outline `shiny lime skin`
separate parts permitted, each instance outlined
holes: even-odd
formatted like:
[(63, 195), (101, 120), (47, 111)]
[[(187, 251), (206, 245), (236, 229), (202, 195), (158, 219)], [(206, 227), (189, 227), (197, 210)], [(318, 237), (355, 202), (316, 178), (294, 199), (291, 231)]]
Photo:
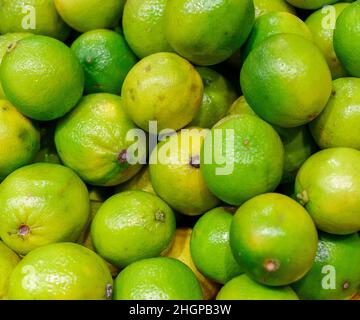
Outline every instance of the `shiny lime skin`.
[(298, 35), (292, 34), (277, 34), (265, 40), (250, 52), (241, 71), (240, 82), (245, 98), (257, 114), (268, 122), (281, 127), (296, 127), (308, 123), (321, 113), (325, 106), (331, 93), (332, 80), (329, 68), (320, 50), (311, 42)]
[(105, 201), (95, 216), (91, 226), (91, 236), (95, 247), (97, 251), (103, 258), (117, 266), (124, 267), (134, 262), (139, 260), (158, 256), (168, 248), (174, 236), (176, 227), (175, 217), (171, 208), (162, 200), (153, 194), (141, 191), (127, 191), (115, 195)]
[(353, 233), (360, 230), (360, 151), (349, 148), (329, 148), (316, 153), (307, 160), (300, 169), (296, 178), (295, 188), (296, 196), (299, 202), (303, 204), (314, 220), (319, 229), (328, 233), (341, 235)]
[(294, 6), (298, 8), (305, 9), (317, 9), (323, 7), (323, 6), (333, 4), (340, 1), (340, 0), (296, 0), (285, 0), (289, 3)]
[(236, 276), (240, 275), (243, 271), (235, 260), (231, 251), (229, 238), (230, 228), (233, 216), (227, 209), (226, 207), (218, 207), (204, 214), (196, 223), (193, 229), (190, 245), (192, 258), (198, 270), (206, 277), (214, 281), (224, 284)]
[(203, 0), (178, 0), (176, 1), (169, 1), (165, 10), (165, 21), (164, 25), (166, 37), (172, 48), (178, 53), (194, 63), (201, 66), (214, 65), (224, 61), (232, 56), (241, 46), (245, 41), (250, 32), (254, 21), (255, 13), (253, 2), (252, 0), (219, 0), (215, 1)]
[(20, 260), (19, 256), (2, 242), (1, 240), (0, 243), (0, 300), (5, 299), (7, 295), (9, 283), (10, 276), (15, 267)]
[(275, 190), (279, 183), (283, 174), (284, 160), (284, 148), (279, 136), (271, 126), (256, 116), (243, 114), (226, 117), (213, 127), (210, 134), (206, 136), (201, 153), (201, 159), (200, 168), (206, 183), (211, 192), (226, 203), (233, 205), (239, 205), (258, 194)]
[[(302, 300), (342, 300), (352, 298), (358, 291), (360, 284), (360, 238), (358, 234), (354, 234), (345, 236), (339, 236), (321, 233), (318, 245), (318, 249), (314, 264), (308, 274), (298, 282), (293, 284), (294, 289)], [(329, 277), (334, 276), (333, 280), (336, 286), (330, 289), (325, 286), (330, 284), (326, 279), (327, 274)], [(333, 268), (333, 275), (329, 273), (330, 268)]]
[(319, 117), (310, 124), (311, 131), (317, 143), (321, 148), (342, 147), (348, 147), (360, 150), (360, 79), (356, 78), (339, 78), (333, 82), (333, 91), (326, 107)]
[(292, 199), (280, 194), (270, 193), (255, 197), (248, 201), (239, 208), (234, 217), (230, 231), (230, 243), (235, 258), (248, 275), (260, 283), (272, 286), (281, 286), (290, 284), (300, 279), (310, 270), (316, 254), (318, 237), (316, 228), (310, 216), (302, 206)]
[(99, 186), (113, 186), (128, 180), (136, 174), (141, 168), (141, 164), (129, 164), (130, 155), (126, 152), (133, 142), (126, 139), (127, 133), (131, 130), (137, 129), (122, 109), (121, 97), (115, 95), (104, 93), (99, 93), (86, 96), (82, 99), (74, 111), (61, 120), (57, 126), (55, 134), (55, 142), (58, 153), (61, 159), (66, 165), (74, 170), (82, 179), (88, 183)]
[(80, 245), (72, 243), (58, 243), (45, 246), (32, 251), (17, 265), (11, 276), (8, 296), (10, 300), (100, 300), (111, 299), (113, 282), (109, 269), (103, 260), (92, 251)]
[(241, 96), (233, 103), (228, 111), (227, 115), (237, 115), (246, 114), (256, 116), (256, 114), (253, 110), (249, 105), (246, 100), (244, 96)]
[(120, 94), (123, 82), (127, 74), (137, 61), (136, 57), (128, 46), (123, 36), (114, 31), (102, 29), (87, 32), (78, 37), (70, 47), (78, 58), (85, 71), (85, 93), (91, 93), (104, 92), (116, 94)]
[(216, 300), (299, 300), (296, 294), (291, 288), (287, 286), (283, 287), (274, 287), (266, 286), (256, 282), (247, 276), (248, 275), (243, 274), (234, 278), (225, 284), (221, 289), (216, 298)]
[(189, 267), (178, 260), (171, 258), (161, 257), (159, 258), (145, 259), (134, 263), (127, 267), (119, 274), (114, 283), (114, 300), (202, 300), (202, 289), (195, 275)]
[(293, 14), (297, 14), (295, 8), (290, 5), (286, 0), (253, 0), (255, 8), (255, 15), (256, 17), (260, 17), (262, 15), (267, 13), (276, 11), (277, 12), (288, 12)]
[(31, 36), (23, 39), (16, 43), (7, 53), (4, 57), (0, 69), (0, 79), (6, 96), (16, 107), (20, 112), (27, 116), (36, 120), (52, 120), (61, 117), (75, 107), (82, 95), (84, 87), (84, 76), (82, 68), (76, 57), (70, 49), (63, 43), (55, 39), (44, 36)]
[(60, 165), (47, 163), (39, 163), (23, 167), (14, 171), (0, 184), (0, 236), (5, 243), (17, 253), (24, 255), (36, 248), (50, 243), (66, 241), (76, 241), (85, 226), (90, 213), (89, 196), (86, 186), (76, 174), (68, 168)]

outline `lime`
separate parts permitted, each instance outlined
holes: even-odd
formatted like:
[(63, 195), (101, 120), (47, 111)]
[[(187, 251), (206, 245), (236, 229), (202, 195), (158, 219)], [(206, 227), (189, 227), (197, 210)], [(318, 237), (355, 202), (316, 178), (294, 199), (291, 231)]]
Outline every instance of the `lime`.
[(336, 28), (334, 32), (334, 43), (335, 51), (341, 62), (350, 75), (356, 77), (360, 77), (360, 31), (359, 33), (360, 25), (360, 2), (358, 0), (352, 4), (344, 9), (337, 20), (336, 24)]
[(255, 16), (258, 17), (262, 15), (267, 13), (276, 11), (277, 12), (288, 12), (294, 14), (296, 14), (295, 8), (290, 5), (290, 4), (285, 1), (287, 0), (253, 0), (255, 8)]
[(190, 228), (177, 228), (174, 239), (171, 247), (165, 256), (170, 258), (174, 258), (181, 261), (185, 264), (193, 271), (197, 278), (202, 288), (204, 300), (210, 300), (215, 297), (219, 290), (219, 284), (212, 281), (207, 278), (201, 273), (199, 272), (194, 263), (191, 255), (190, 246), (191, 237), (193, 230)]
[(155, 192), (152, 185), (150, 177), (149, 167), (144, 167), (143, 169), (132, 178), (126, 182), (121, 184), (116, 187), (116, 193), (132, 190), (138, 190), (148, 192), (155, 194)]
[(352, 298), (358, 291), (360, 284), (360, 238), (358, 234), (354, 234), (345, 236), (338, 236), (325, 234), (320, 234), (320, 238), (318, 244), (318, 249), (314, 265), (308, 274), (298, 282), (293, 285), (295, 290), (301, 299), (306, 300), (339, 300)]
[(218, 123), (205, 138), (201, 154), (201, 162), (200, 167), (206, 184), (212, 193), (225, 202), (232, 205), (239, 205), (258, 194), (275, 190), (280, 182), (283, 173), (284, 157), (284, 148), (279, 136), (271, 126), (256, 116), (248, 115), (245, 114), (226, 117)]
[(235, 258), (243, 269), (255, 280), (263, 284), (274, 286), (288, 285), (300, 279), (310, 270), (316, 254), (318, 237), (315, 226), (310, 216), (302, 206), (292, 199), (284, 195), (273, 193), (269, 193), (254, 197), (239, 208), (234, 217), (230, 231), (230, 242)]
[(58, 118), (62, 116), (73, 108), (81, 97), (83, 92), (84, 80), (83, 72), (81, 66), (76, 57), (68, 47), (58, 40), (49, 37), (41, 36), (30, 36), (10, 45), (6, 54), (3, 59), (0, 70), (1, 82), (6, 96), (16, 107), (22, 113), (31, 118), (38, 120), (50, 120)]
[(236, 276), (240, 275), (243, 271), (235, 260), (231, 250), (229, 237), (231, 221), (233, 217), (232, 213), (234, 212), (225, 207), (218, 207), (204, 214), (196, 223), (194, 227), (190, 244), (191, 248), (191, 253), (194, 263), (201, 273), (210, 279), (223, 284), (227, 282)]
[(150, 159), (150, 174), (153, 187), (156, 193), (173, 208), (179, 212), (188, 215), (199, 215), (216, 206), (220, 202), (208, 189), (202, 176), (200, 169), (200, 154), (201, 146), (207, 131), (200, 128), (194, 127), (189, 129), (184, 129), (173, 135), (168, 139), (159, 143), (152, 153)]
[(51, 243), (65, 241), (76, 241), (86, 224), (89, 214), (89, 196), (85, 184), (77, 177), (73, 171), (60, 165), (47, 163), (39, 163), (20, 168), (9, 175), (0, 185), (0, 237), (9, 247), (18, 253), (23, 255), (38, 247)]
[(66, 165), (74, 170), (82, 179), (91, 184), (101, 186), (113, 186), (128, 180), (136, 174), (141, 168), (140, 164), (130, 164), (136, 159), (132, 159), (128, 149), (133, 143), (126, 138), (129, 131), (137, 129), (124, 112), (122, 108), (121, 98), (115, 95), (104, 93), (99, 93), (86, 96), (82, 99), (74, 111), (69, 114), (58, 124), (55, 134), (55, 141), (57, 150), (61, 159)]
[(237, 115), (246, 114), (256, 116), (256, 114), (253, 110), (249, 105), (246, 100), (244, 96), (241, 96), (233, 103), (228, 111), (227, 115)]
[(9, 283), (10, 276), (13, 270), (17, 264), (20, 260), (20, 259), (15, 252), (14, 252), (9, 248), (1, 241), (0, 242), (0, 300), (5, 299), (7, 295)]
[(348, 147), (358, 149), (360, 150), (360, 79), (356, 78), (341, 78), (333, 81), (333, 89), (331, 97), (326, 107), (319, 117), (310, 124), (311, 131), (317, 143), (321, 148), (342, 147)]
[(319, 152), (310, 157), (302, 166), (296, 178), (295, 190), (297, 199), (307, 210), (311, 215), (319, 229), (326, 232), (334, 234), (348, 234), (356, 232), (360, 230), (360, 181), (359, 177), (360, 169), (360, 151), (349, 148), (330, 148)]
[(70, 29), (64, 22), (59, 15), (55, 7), (53, 0), (0, 0), (0, 33), (4, 34), (16, 32), (29, 32), (56, 38), (60, 40), (65, 40), (70, 33)]
[(298, 8), (305, 9), (317, 9), (323, 7), (323, 6), (333, 4), (340, 1), (340, 0), (296, 0), (285, 0), (289, 3), (294, 6)]
[(299, 300), (297, 296), (293, 290), (289, 286), (283, 287), (271, 287), (263, 285), (254, 281), (246, 275), (244, 274), (234, 278), (225, 284), (217, 295), (216, 300)]
[(60, 15), (66, 23), (79, 32), (86, 32), (94, 29), (115, 27), (121, 17), (125, 1), (126, 0), (75, 0), (77, 1), (69, 0), (54, 0), (56, 8)]
[(331, 74), (325, 59), (319, 49), (311, 42), (298, 35), (292, 34), (277, 34), (265, 40), (250, 52), (243, 66), (240, 77), (241, 85), (245, 98), (257, 114), (270, 123), (283, 127), (294, 127), (306, 124), (318, 116), (325, 106), (331, 93)]
[(188, 266), (178, 260), (171, 258), (161, 257), (159, 258), (146, 259), (134, 263), (124, 269), (115, 280), (114, 287), (114, 300), (201, 300), (202, 296), (201, 287), (195, 275)]
[(128, 191), (115, 195), (105, 201), (95, 216), (91, 228), (91, 236), (95, 247), (98, 253), (105, 259), (115, 265), (120, 267), (124, 267), (138, 260), (159, 256), (169, 247), (174, 236), (176, 225), (174, 213), (168, 205), (158, 197), (150, 193), (139, 191)]
[(149, 55), (160, 52), (169, 52), (173, 51), (166, 39), (164, 29), (164, 14), (166, 5), (169, 0), (127, 0), (125, 4), (122, 22), (125, 37), (131, 48), (139, 58), (143, 58)]
[(98, 300), (111, 299), (112, 293), (112, 279), (108, 268), (102, 259), (92, 251), (80, 245), (72, 243), (58, 243), (45, 246), (32, 251), (16, 266), (10, 278), (9, 295), (9, 299), (14, 300)]
[(0, 144), (2, 147), (0, 153), (0, 181), (4, 179), (9, 174), (16, 169), (20, 167), (28, 164), (33, 160), (40, 148), (40, 137), (39, 133), (30, 120), (26, 118), (15, 109), (10, 102), (4, 100), (0, 100)]
[(141, 60), (128, 74), (124, 82), (122, 90), (123, 105), (125, 110), (136, 124), (144, 130), (149, 131), (149, 121), (157, 121), (158, 128), (161, 130), (170, 128), (176, 130), (183, 128), (191, 122), (198, 112), (202, 101), (203, 93), (203, 86), (201, 78), (197, 71), (189, 62), (177, 55), (172, 53), (156, 53)]
[(125, 41), (124, 37), (115, 32), (110, 30), (101, 29), (87, 32), (83, 34), (75, 40), (71, 47), (73, 51), (78, 58), (85, 71), (85, 92), (89, 93), (106, 92), (116, 94), (120, 94), (123, 82), (127, 74), (135, 64), (137, 60)]
[(224, 61), (232, 56), (241, 46), (245, 41), (249, 34), (253, 25), (255, 12), (252, 0), (220, 0), (216, 1), (200, 0), (179, 0), (175, 1), (169, 1), (166, 6), (164, 27), (167, 40), (173, 49), (178, 53), (197, 65), (214, 65)]
[(334, 49), (333, 38), (336, 20), (340, 14), (349, 4), (347, 3), (339, 3), (334, 5), (333, 5), (331, 10), (335, 10), (335, 19), (332, 21), (328, 10), (320, 9), (311, 14), (305, 21), (311, 32), (313, 36), (313, 41), (323, 53), (326, 59), (332, 74), (333, 79), (341, 77), (346, 76), (346, 71), (337, 57)]
[(204, 128), (210, 128), (225, 116), (231, 105), (235, 100), (237, 96), (235, 89), (227, 79), (217, 72), (209, 68), (203, 67), (198, 67), (197, 69), (202, 79), (204, 87), (204, 91), (203, 100), (198, 113), (190, 124), (192, 126), (198, 126)]

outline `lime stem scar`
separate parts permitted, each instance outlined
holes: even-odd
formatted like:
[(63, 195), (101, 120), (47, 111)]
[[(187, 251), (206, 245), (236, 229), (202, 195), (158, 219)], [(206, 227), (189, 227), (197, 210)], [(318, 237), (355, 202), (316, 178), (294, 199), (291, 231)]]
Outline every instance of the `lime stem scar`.
[(21, 225), (19, 229), (19, 235), (21, 236), (25, 236), (29, 234), (30, 232), (30, 228), (26, 225)]

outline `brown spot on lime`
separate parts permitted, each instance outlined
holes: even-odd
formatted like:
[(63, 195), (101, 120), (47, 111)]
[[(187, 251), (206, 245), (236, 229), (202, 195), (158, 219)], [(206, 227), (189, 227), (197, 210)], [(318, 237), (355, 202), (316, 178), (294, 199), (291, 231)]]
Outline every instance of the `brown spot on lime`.
[(190, 90), (193, 92), (195, 92), (199, 89), (198, 88), (197, 84), (193, 83), (191, 86)]
[(150, 72), (152, 70), (152, 66), (151, 65), (147, 65), (145, 68), (146, 73), (147, 72)]
[(124, 164), (127, 163), (127, 150), (125, 149), (121, 151), (120, 151), (118, 155), (117, 159), (120, 164)]
[(132, 87), (129, 91), (130, 97), (131, 100), (134, 101), (135, 101), (135, 91)]
[(249, 139), (244, 139), (243, 143), (246, 147), (249, 143)]
[(308, 120), (311, 121), (313, 121), (315, 119), (317, 119), (315, 118), (319, 115), (317, 114), (312, 114), (308, 116)]
[(86, 59), (86, 62), (89, 64), (91, 64), (93, 61), (92, 57), (88, 56)]
[(106, 287), (106, 293), (105, 295), (107, 300), (110, 300), (112, 297), (113, 292), (113, 288), (112, 284), (107, 284)]
[(13, 51), (16, 47), (17, 46), (17, 42), (14, 42), (10, 43), (7, 47), (7, 52), (9, 53)]
[(263, 265), (266, 271), (270, 272), (274, 272), (278, 270), (280, 266), (280, 262), (278, 260), (274, 259), (266, 259)]
[(225, 211), (230, 213), (233, 214), (237, 211), (237, 208), (235, 207), (227, 206), (223, 206), (223, 208)]
[(342, 287), (343, 287), (344, 290), (346, 290), (350, 288), (350, 283), (347, 281), (345, 281)]
[(197, 169), (201, 168), (200, 167), (200, 159), (199, 155), (194, 155), (196, 156), (193, 156), (190, 158), (189, 165), (194, 168)]
[(308, 194), (306, 190), (302, 190), (302, 192), (297, 194), (296, 197), (299, 203), (304, 206), (305, 205), (309, 202), (309, 198)]
[(27, 236), (30, 232), (30, 227), (24, 224), (20, 226), (18, 232), (19, 235), (23, 237)]
[(331, 93), (331, 96), (334, 96), (332, 97), (336, 96), (336, 91), (333, 89)]
[(155, 213), (155, 220), (160, 222), (164, 222), (165, 220), (165, 213), (161, 210), (157, 210)]

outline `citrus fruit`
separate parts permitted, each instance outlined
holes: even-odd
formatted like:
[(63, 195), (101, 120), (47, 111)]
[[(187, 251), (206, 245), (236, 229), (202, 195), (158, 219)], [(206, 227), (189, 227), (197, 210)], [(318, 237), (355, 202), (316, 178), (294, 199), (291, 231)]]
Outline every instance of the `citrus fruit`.
[(219, 284), (208, 279), (203, 274), (199, 272), (194, 263), (191, 255), (190, 246), (191, 237), (193, 230), (187, 227), (182, 228), (177, 228), (176, 231), (175, 236), (170, 249), (167, 252), (165, 256), (170, 258), (174, 258), (181, 261), (185, 264), (193, 271), (199, 282), (202, 288), (204, 300), (210, 300), (215, 297), (219, 290)]
[(256, 21), (248, 39), (244, 48), (242, 52), (243, 56), (245, 57), (257, 46), (263, 41), (273, 35), (278, 34), (287, 33), (296, 34), (303, 37), (308, 40), (312, 41), (312, 35), (309, 29), (305, 23), (301, 19), (294, 15), (290, 13), (286, 12), (278, 12), (274, 11), (263, 15), (259, 17)]
[(231, 250), (229, 236), (231, 223), (233, 216), (231, 211), (224, 207), (218, 207), (204, 214), (195, 224), (192, 235), (190, 244), (193, 261), (200, 272), (210, 279), (223, 284), (227, 282), (236, 276), (240, 275), (243, 271), (235, 260)]
[(114, 299), (117, 300), (202, 300), (202, 291), (198, 281), (195, 275), (188, 266), (176, 259), (164, 257), (147, 259), (136, 262), (127, 267), (119, 274), (114, 283)]
[(164, 141), (159, 143), (152, 153), (150, 159), (150, 176), (153, 187), (156, 193), (173, 208), (179, 212), (188, 215), (199, 215), (216, 206), (220, 202), (208, 189), (202, 176), (200, 169), (200, 152), (202, 143), (207, 131), (201, 128), (193, 127), (194, 128), (184, 129)]
[(95, 29), (115, 27), (121, 17), (125, 1), (126, 0), (109, 0), (105, 1), (99, 0), (54, 0), (56, 8), (60, 15), (67, 24), (79, 32), (86, 32)]
[(343, 65), (350, 75), (356, 77), (360, 77), (360, 35), (359, 31), (360, 25), (360, 2), (357, 1), (352, 4), (344, 9), (338, 18), (336, 24), (336, 28), (334, 32), (334, 43), (335, 51), (339, 59)]
[(38, 247), (54, 242), (71, 241), (76, 241), (86, 224), (89, 214), (89, 196), (86, 186), (73, 171), (60, 165), (47, 163), (39, 163), (23, 167), (14, 171), (0, 184), (0, 236), (6, 245), (18, 253), (23, 255)]
[(292, 286), (302, 300), (340, 300), (352, 298), (358, 291), (360, 284), (360, 238), (358, 234), (354, 234), (345, 236), (341, 236), (331, 235), (323, 233), (320, 237), (318, 244), (318, 249), (314, 264), (308, 274), (298, 282)]
[(267, 13), (276, 11), (277, 12), (288, 12), (294, 14), (296, 14), (295, 8), (293, 7), (288, 3), (284, 0), (253, 0), (255, 8), (255, 15), (256, 17), (260, 17), (262, 15)]
[(246, 275), (244, 274), (234, 278), (225, 284), (221, 289), (216, 298), (216, 300), (299, 300), (295, 292), (288, 286), (284, 287), (271, 287), (263, 285), (254, 281)]
[(347, 3), (338, 3), (332, 6), (332, 10), (335, 10), (335, 19), (331, 20), (332, 16), (329, 16), (329, 10), (320, 9), (311, 14), (305, 21), (311, 32), (313, 36), (313, 41), (323, 53), (326, 59), (332, 74), (333, 79), (341, 77), (346, 76), (347, 73), (336, 55), (334, 48), (333, 39), (334, 32), (335, 28), (336, 20), (340, 14), (349, 4)]
[(167, 40), (173, 49), (178, 53), (195, 64), (204, 66), (209, 65), (214, 65), (224, 61), (232, 56), (241, 46), (245, 41), (248, 36), (253, 25), (255, 12), (252, 0), (220, 0), (216, 1), (200, 0), (178, 0), (176, 1), (169, 1), (166, 6), (164, 28)]
[(144, 167), (143, 169), (132, 178), (126, 182), (121, 184), (116, 187), (116, 192), (118, 193), (124, 191), (134, 190), (138, 190), (148, 192), (155, 194), (155, 192), (152, 185), (150, 177), (149, 167)]
[(159, 256), (169, 247), (174, 236), (176, 225), (174, 213), (168, 205), (158, 197), (150, 193), (139, 191), (128, 191), (114, 195), (106, 201), (105, 201), (95, 216), (91, 226), (91, 236), (95, 247), (98, 253), (106, 260), (119, 267), (124, 267), (138, 260)]
[(122, 22), (125, 37), (130, 47), (138, 57), (143, 58), (149, 55), (159, 52), (169, 52), (173, 51), (166, 39), (164, 29), (164, 14), (166, 5), (169, 0), (127, 0), (125, 4)]
[(20, 259), (16, 253), (14, 252), (9, 248), (1, 241), (0, 242), (0, 300), (6, 298), (8, 290), (10, 276), (13, 270), (17, 264), (20, 260)]
[(188, 61), (173, 53), (156, 53), (143, 59), (132, 68), (125, 79), (122, 90), (123, 105), (125, 110), (136, 124), (145, 131), (149, 131), (149, 121), (157, 121), (158, 128), (161, 130), (170, 128), (176, 130), (181, 129), (191, 122), (198, 112), (202, 101), (203, 93), (203, 86), (201, 78), (197, 71)]
[(4, 34), (16, 32), (29, 32), (56, 38), (60, 40), (65, 40), (70, 33), (70, 29), (64, 22), (59, 15), (55, 7), (53, 0), (0, 0), (0, 33)]
[(275, 190), (279, 183), (283, 174), (284, 158), (284, 148), (279, 136), (271, 126), (256, 116), (248, 115), (245, 114), (226, 117), (213, 127), (211, 131), (206, 137), (202, 148), (200, 168), (206, 184), (212, 193), (225, 202), (232, 205), (239, 205), (258, 194)]
[(0, 70), (1, 83), (6, 96), (20, 112), (31, 118), (38, 120), (52, 120), (62, 116), (73, 108), (81, 97), (84, 86), (84, 77), (82, 68), (76, 57), (66, 45), (59, 41), (50, 37), (33, 35), (14, 43), (8, 47), (7, 53), (3, 59)]
[(302, 206), (292, 199), (280, 194), (270, 193), (257, 196), (248, 201), (239, 208), (234, 217), (230, 231), (230, 243), (235, 258), (248, 275), (258, 282), (272, 286), (281, 286), (290, 284), (300, 279), (310, 270), (316, 254), (318, 237), (315, 226), (310, 216)]
[(324, 108), (331, 93), (331, 74), (327, 64), (320, 50), (310, 41), (298, 35), (292, 34), (277, 34), (263, 41), (250, 52), (243, 66), (240, 77), (241, 85), (245, 98), (256, 113), (268, 122), (283, 127), (294, 127), (306, 124), (315, 118)]
[(127, 149), (134, 143), (127, 139), (127, 134), (132, 130), (136, 130), (136, 127), (123, 111), (121, 99), (119, 96), (105, 93), (99, 93), (86, 96), (81, 100), (75, 110), (69, 114), (58, 124), (55, 134), (55, 142), (58, 153), (61, 159), (66, 165), (74, 170), (82, 179), (91, 184), (101, 186), (113, 186), (128, 180), (136, 174), (142, 166), (132, 158)]
[(229, 81), (219, 73), (209, 68), (203, 67), (196, 67), (202, 79), (204, 87), (204, 93), (202, 103), (199, 112), (190, 124), (192, 126), (196, 126), (204, 128), (210, 128), (225, 116), (231, 105), (235, 100), (237, 96), (235, 90)]
[(16, 110), (14, 106), (9, 102), (5, 100), (0, 100), (0, 143), (1, 147), (0, 156), (0, 181), (4, 179), (9, 174), (16, 169), (20, 167), (28, 164), (33, 160), (40, 148), (40, 137), (39, 133), (30, 120), (26, 118)]
[(289, 3), (294, 6), (298, 8), (305, 9), (317, 9), (323, 7), (323, 6), (333, 4), (340, 1), (341, 0), (310, 0), (312, 1), (306, 0), (285, 0)]
[(330, 148), (319, 152), (310, 157), (303, 165), (300, 169), (296, 178), (295, 190), (297, 199), (307, 210), (314, 220), (318, 228), (323, 231), (334, 234), (349, 234), (360, 230), (360, 180), (359, 176), (360, 168), (360, 151), (349, 148)]
[(89, 93), (106, 92), (116, 94), (120, 94), (123, 82), (127, 74), (137, 61), (136, 57), (132, 52), (125, 41), (124, 37), (115, 32), (110, 30), (101, 29), (87, 32), (79, 36), (73, 43), (71, 48), (83, 66), (85, 73), (85, 92)]
[(14, 300), (100, 300), (111, 299), (112, 293), (112, 279), (108, 268), (103, 260), (92, 251), (80, 245), (72, 243), (55, 243), (34, 250), (27, 255), (15, 268), (10, 278), (9, 293), (9, 299)]
[(358, 149), (360, 150), (360, 78), (339, 78), (333, 82), (333, 90), (329, 101), (326, 107), (319, 117), (310, 124), (311, 131), (317, 143), (321, 148), (342, 147), (348, 147)]
[(228, 111), (227, 115), (237, 115), (246, 114), (256, 116), (256, 114), (253, 110), (249, 105), (246, 100), (244, 96), (241, 96), (233, 103)]

